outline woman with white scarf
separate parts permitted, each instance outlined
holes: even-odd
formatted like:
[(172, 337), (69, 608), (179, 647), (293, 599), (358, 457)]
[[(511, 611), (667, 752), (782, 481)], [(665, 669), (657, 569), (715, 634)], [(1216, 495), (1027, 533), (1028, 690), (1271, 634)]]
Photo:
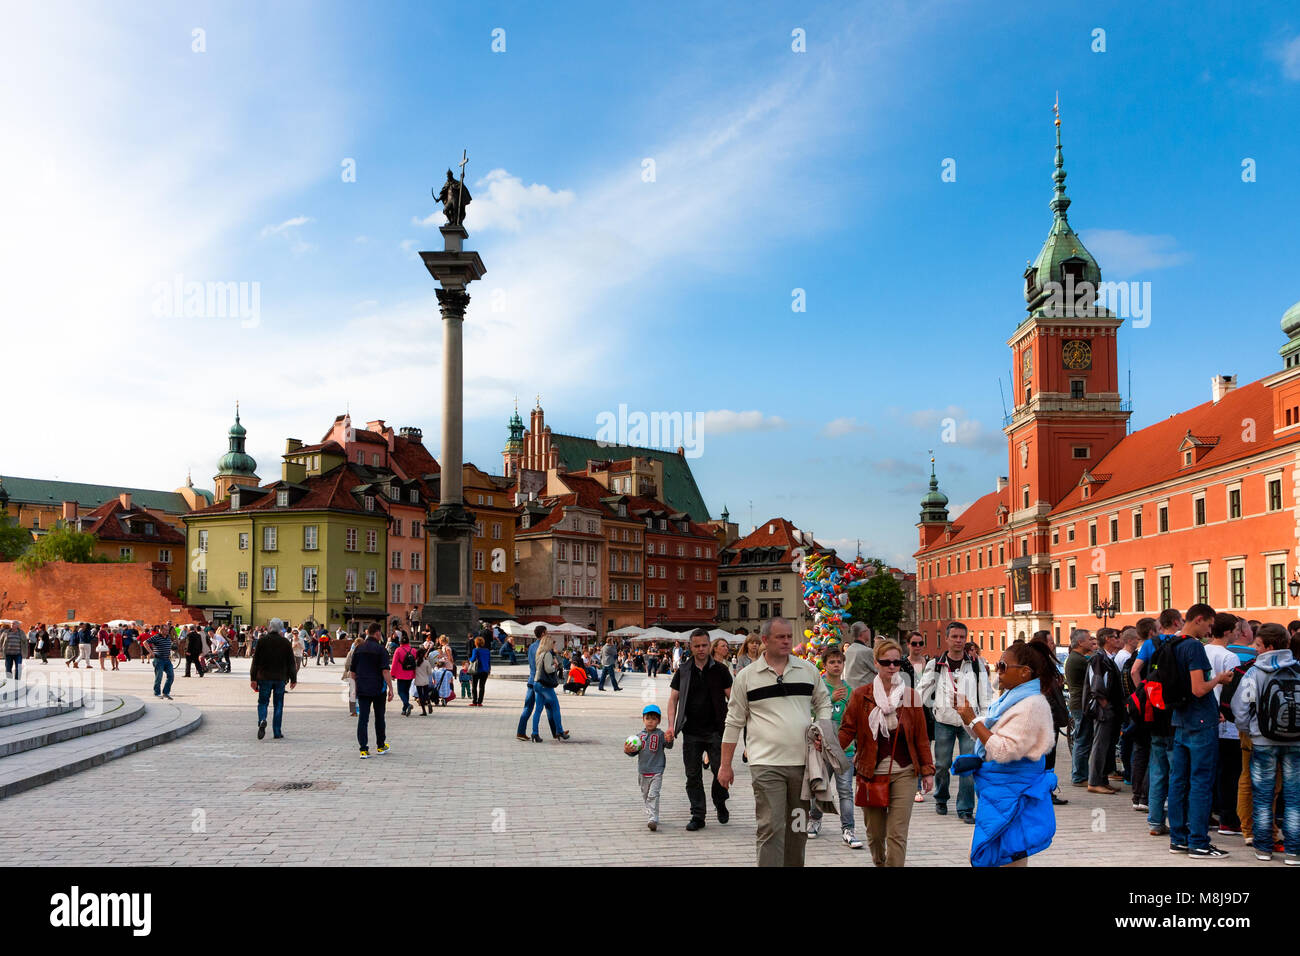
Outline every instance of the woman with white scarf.
[(873, 680), (853, 690), (838, 733), (841, 747), (856, 744), (854, 763), (857, 786), (855, 805), (864, 807), (869, 847), (876, 866), (905, 866), (908, 829), (919, 775), (923, 793), (933, 790), (935, 769), (920, 698), (901, 673), (903, 649), (893, 640), (879, 640), (873, 647), (877, 673)]

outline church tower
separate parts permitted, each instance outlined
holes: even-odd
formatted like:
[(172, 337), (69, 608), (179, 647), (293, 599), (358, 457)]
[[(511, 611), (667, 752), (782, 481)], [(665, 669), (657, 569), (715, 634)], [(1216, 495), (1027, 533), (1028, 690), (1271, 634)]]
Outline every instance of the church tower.
[(1117, 333), (1123, 319), (1095, 304), (1102, 271), (1069, 223), (1059, 116), (1057, 112), (1052, 228), (1036, 259), (1023, 273), (1027, 313), (1007, 343), (1012, 351), (1015, 408), (1003, 427), (1008, 439), (1010, 487), (1009, 543), (1012, 560), (1012, 610), (1028, 634), (1042, 626), (1049, 604), (1050, 569), (1047, 513), (1079, 482), (1104, 482), (1108, 476), (1092, 473), (1096, 463), (1125, 437), (1130, 412), (1119, 391)]
[(524, 425), (518, 413), (518, 403), (516, 399), (514, 412), (508, 423), (509, 436), (503, 450), (503, 475), (507, 477), (516, 477), (523, 449)]
[(229, 451), (218, 460), (218, 472), (214, 479), (216, 501), (224, 501), (233, 486), (240, 485), (257, 487), (260, 483), (260, 479), (256, 474), (256, 461), (245, 452), (246, 431), (240, 423), (238, 404), (237, 402), (235, 422), (228, 431)]
[(943, 536), (949, 525), (948, 498), (940, 491), (935, 473), (935, 460), (932, 455), (931, 460), (931, 473), (928, 492), (921, 501), (920, 522), (918, 523), (920, 548), (925, 549), (936, 543)]

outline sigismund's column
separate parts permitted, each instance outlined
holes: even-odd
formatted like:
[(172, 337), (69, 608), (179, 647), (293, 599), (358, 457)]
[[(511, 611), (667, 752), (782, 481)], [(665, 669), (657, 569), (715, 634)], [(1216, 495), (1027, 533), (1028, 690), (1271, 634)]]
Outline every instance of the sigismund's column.
[(470, 561), (474, 518), (464, 506), (462, 484), (463, 377), (463, 322), (470, 297), (466, 289), (469, 283), (482, 277), (486, 270), (478, 253), (462, 249), (468, 234), (463, 225), (465, 209), (471, 198), (463, 183), (465, 161), (463, 157), (459, 183), (448, 170), (447, 181), (436, 196), (443, 204), (447, 224), (439, 228), (445, 242), (443, 251), (420, 253), (425, 266), (440, 286), (436, 291), (443, 327), (442, 424), (440, 488), (439, 504), (426, 521), (431, 547), (427, 604), (422, 608), (421, 621), (453, 641), (461, 641), (477, 624), (477, 611), (472, 602), (472, 570)]

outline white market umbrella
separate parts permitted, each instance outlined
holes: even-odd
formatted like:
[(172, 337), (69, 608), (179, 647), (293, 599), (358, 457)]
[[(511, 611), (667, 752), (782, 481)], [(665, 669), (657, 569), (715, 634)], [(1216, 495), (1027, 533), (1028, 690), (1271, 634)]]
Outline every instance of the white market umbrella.
[(741, 637), (735, 634), (726, 631), (720, 628), (715, 628), (709, 631), (709, 635), (710, 643), (720, 638), (727, 640), (729, 644), (737, 644), (741, 643)]
[(660, 627), (656, 626), (644, 631), (639, 635), (633, 639), (636, 643), (647, 643), (657, 641), (673, 641), (682, 639), (682, 635), (672, 632)]
[(106, 626), (111, 627), (127, 627), (134, 626), (136, 622), (124, 619), (115, 619), (107, 622)]
[(532, 634), (532, 629), (513, 620), (502, 621), (498, 626), (507, 634), (513, 637), (525, 637)]
[(565, 622), (548, 628), (553, 632), (574, 636), (596, 636), (594, 631), (571, 622)]
[(619, 637), (627, 637), (634, 638), (644, 634), (644, 629), (634, 625), (628, 625), (618, 629), (608, 632), (608, 636)]

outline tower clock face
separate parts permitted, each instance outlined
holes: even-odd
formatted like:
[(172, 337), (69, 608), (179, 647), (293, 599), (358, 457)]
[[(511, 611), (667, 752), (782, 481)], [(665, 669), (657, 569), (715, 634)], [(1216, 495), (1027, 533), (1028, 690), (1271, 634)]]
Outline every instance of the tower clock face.
[(1027, 384), (1032, 377), (1033, 361), (1033, 354), (1032, 349), (1026, 349), (1023, 356), (1023, 379)]
[(1092, 351), (1090, 343), (1085, 340), (1068, 340), (1063, 343), (1062, 355), (1064, 367), (1068, 369), (1077, 370), (1090, 369), (1092, 362)]

